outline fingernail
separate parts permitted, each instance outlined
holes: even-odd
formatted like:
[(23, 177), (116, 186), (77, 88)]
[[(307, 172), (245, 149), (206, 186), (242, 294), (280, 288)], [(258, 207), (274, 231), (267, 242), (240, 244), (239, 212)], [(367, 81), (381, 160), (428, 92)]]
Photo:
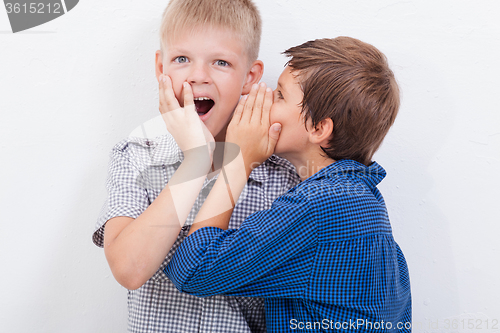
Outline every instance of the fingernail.
[(266, 92), (272, 92), (272, 89), (268, 87), (266, 90)]
[(188, 84), (187, 82), (184, 82), (183, 85), (184, 88), (186, 88)]
[(275, 125), (273, 128), (274, 131), (279, 132), (281, 131), (281, 125)]
[(258, 84), (253, 84), (252, 89), (255, 90), (258, 88)]
[(261, 82), (260, 85), (261, 87), (265, 87), (267, 85), (263, 82)]
[(245, 101), (246, 99), (247, 101), (248, 95), (244, 95), (243, 98)]

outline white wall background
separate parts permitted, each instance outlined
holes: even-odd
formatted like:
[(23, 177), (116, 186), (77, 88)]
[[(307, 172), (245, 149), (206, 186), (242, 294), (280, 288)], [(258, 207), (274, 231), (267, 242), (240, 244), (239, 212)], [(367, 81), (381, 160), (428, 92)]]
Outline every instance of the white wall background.
[[(115, 282), (106, 263), (103, 251), (92, 244), (91, 237), (97, 215), (104, 200), (109, 150), (137, 125), (157, 115), (157, 85), (154, 75), (154, 52), (158, 47), (157, 35), (160, 18), (167, 1), (84, 0), (65, 16), (22, 33), (12, 35), (5, 10), (0, 8), (0, 276), (0, 332), (122, 332), (126, 330), (126, 291)], [(398, 119), (375, 158), (389, 173), (380, 187), (386, 199), (395, 235), (406, 256), (410, 270), (413, 298), (415, 332), (453, 332), (445, 320), (475, 318), (473, 331), (490, 333), (493, 320), (500, 320), (499, 253), (498, 241), (499, 227), (500, 89), (500, 1), (363, 0), (349, 1), (257, 0), (264, 22), (261, 58), (267, 64), (264, 80), (274, 86), (286, 60), (279, 52), (310, 39), (348, 35), (373, 44), (387, 55), (402, 89), (403, 99)]]

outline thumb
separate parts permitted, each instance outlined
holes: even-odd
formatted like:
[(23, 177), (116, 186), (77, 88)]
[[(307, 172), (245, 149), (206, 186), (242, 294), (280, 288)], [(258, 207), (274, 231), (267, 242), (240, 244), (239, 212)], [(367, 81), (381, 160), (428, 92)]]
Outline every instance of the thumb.
[(270, 127), (269, 132), (268, 152), (269, 151), (274, 152), (276, 144), (279, 138), (281, 129), (281, 124), (279, 123), (275, 123)]

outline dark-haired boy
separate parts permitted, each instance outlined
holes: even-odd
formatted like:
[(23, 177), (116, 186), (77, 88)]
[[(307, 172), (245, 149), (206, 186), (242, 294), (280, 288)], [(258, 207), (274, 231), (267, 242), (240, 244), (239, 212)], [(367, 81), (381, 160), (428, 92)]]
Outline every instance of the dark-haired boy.
[[(192, 226), (189, 237), (184, 241), (164, 271), (181, 291), (200, 296), (222, 294), (265, 298), (267, 329), (270, 333), (313, 329), (332, 330), (339, 329), (362, 332), (411, 331), (411, 299), (408, 270), (401, 250), (394, 240), (384, 201), (376, 186), (385, 176), (385, 170), (371, 159), (396, 117), (399, 106), (399, 90), (384, 55), (374, 47), (353, 38), (341, 37), (311, 41), (284, 52), (292, 58), (280, 77), (273, 104), (270, 89), (254, 87), (246, 100), (240, 102), (227, 131), (227, 141), (238, 144), (241, 149), (240, 157), (228, 162)], [(273, 152), (292, 161), (303, 181), (275, 201), (270, 209), (254, 213), (248, 217), (239, 229), (227, 230), (231, 209), (223, 213), (218, 207), (232, 205), (237, 198), (252, 168), (265, 160)], [(280, 126), (282, 130), (276, 145)]]

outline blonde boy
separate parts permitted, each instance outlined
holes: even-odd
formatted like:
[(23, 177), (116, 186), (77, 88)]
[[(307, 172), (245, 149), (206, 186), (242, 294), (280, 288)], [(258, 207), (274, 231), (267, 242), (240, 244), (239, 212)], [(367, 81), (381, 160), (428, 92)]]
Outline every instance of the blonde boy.
[[(177, 248), (188, 233), (195, 216), (209, 193), (217, 177), (205, 177), (212, 168), (213, 151), (205, 148), (212, 141), (224, 141), (227, 126), (241, 95), (249, 93), (252, 85), (260, 80), (263, 70), (263, 63), (257, 59), (261, 30), (260, 16), (254, 4), (248, 0), (172, 0), (166, 9), (161, 24), (161, 50), (157, 51), (155, 64), (157, 80), (164, 74), (170, 76), (167, 84), (160, 84), (160, 111), (167, 117), (176, 116), (180, 125), (167, 130), (182, 133), (192, 139), (190, 143), (178, 145), (170, 134), (154, 138), (129, 137), (116, 145), (112, 152), (107, 185), (109, 196), (97, 224), (93, 237), (94, 243), (104, 248), (107, 260), (116, 280), (128, 290), (129, 330), (133, 332), (245, 332), (265, 330), (263, 302), (259, 299), (216, 296), (204, 299), (180, 293), (162, 272)], [(255, 211), (269, 208), (274, 199), (299, 181), (292, 164), (274, 156), (253, 171), (245, 188), (246, 195), (238, 201), (230, 222), (231, 228), (237, 228), (246, 217)], [(184, 103), (185, 92), (189, 92), (187, 103), (195, 105), (196, 113), (175, 113)], [(196, 137), (201, 127), (205, 135)], [(175, 98), (166, 99), (165, 96), (173, 93)]]

